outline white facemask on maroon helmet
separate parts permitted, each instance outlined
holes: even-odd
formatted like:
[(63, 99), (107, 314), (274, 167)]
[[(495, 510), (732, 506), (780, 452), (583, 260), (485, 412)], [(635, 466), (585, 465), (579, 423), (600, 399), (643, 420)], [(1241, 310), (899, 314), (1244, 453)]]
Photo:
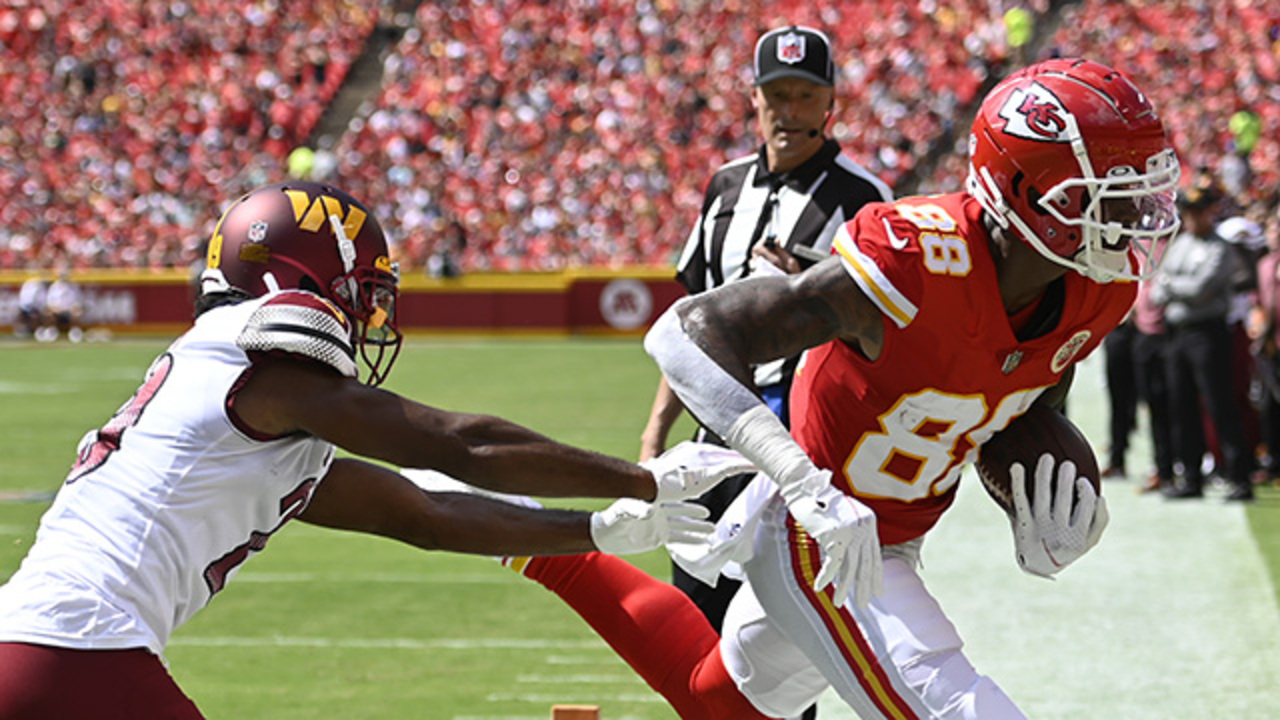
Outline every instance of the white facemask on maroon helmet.
[(320, 295), (338, 306), (352, 321), (353, 343), (369, 370), (368, 383), (376, 385), (384, 380), (399, 351), (403, 335), (397, 329), (395, 311), (398, 298), (398, 269), (390, 262), (387, 241), (377, 221), (359, 201), (340, 189), (319, 183), (298, 181), (262, 186), (241, 197), (223, 214), (209, 242), (207, 265), (200, 278), (201, 296), (221, 294), (254, 298), (284, 289), (302, 289)]

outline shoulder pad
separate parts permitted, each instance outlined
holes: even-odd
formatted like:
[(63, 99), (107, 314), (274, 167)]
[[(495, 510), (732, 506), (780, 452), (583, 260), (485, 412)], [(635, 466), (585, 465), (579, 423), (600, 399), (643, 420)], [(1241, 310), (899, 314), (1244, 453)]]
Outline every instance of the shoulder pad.
[(236, 342), (238, 347), (247, 352), (283, 351), (318, 360), (333, 367), (346, 377), (356, 377), (357, 369), (351, 338), (350, 324), (345, 315), (333, 304), (311, 293), (300, 291), (285, 291), (270, 297), (251, 313)]

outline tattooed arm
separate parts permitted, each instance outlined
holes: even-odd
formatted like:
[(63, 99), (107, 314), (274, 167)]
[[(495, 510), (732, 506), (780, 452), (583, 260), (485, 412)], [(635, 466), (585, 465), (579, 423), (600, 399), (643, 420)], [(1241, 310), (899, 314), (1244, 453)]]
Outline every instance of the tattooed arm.
[(797, 275), (760, 277), (729, 284), (710, 292), (699, 294), (681, 302), (677, 309), (685, 333), (714, 361), (743, 384), (751, 387), (751, 365), (792, 355), (834, 339), (842, 340), (872, 360), (878, 357), (883, 338), (883, 315), (852, 280), (837, 257), (832, 257)]

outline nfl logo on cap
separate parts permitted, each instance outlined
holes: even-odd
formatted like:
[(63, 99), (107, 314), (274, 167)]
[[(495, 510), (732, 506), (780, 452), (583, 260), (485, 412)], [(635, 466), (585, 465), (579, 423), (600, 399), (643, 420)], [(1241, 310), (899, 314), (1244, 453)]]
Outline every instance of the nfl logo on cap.
[(777, 57), (779, 61), (790, 64), (795, 64), (803, 61), (805, 54), (805, 38), (793, 32), (790, 32), (779, 38), (777, 44)]
[(759, 86), (783, 78), (798, 78), (829, 87), (834, 84), (834, 67), (832, 62), (829, 42), (825, 34), (811, 28), (793, 25), (770, 31), (762, 36), (756, 46), (754, 59), (755, 85)]

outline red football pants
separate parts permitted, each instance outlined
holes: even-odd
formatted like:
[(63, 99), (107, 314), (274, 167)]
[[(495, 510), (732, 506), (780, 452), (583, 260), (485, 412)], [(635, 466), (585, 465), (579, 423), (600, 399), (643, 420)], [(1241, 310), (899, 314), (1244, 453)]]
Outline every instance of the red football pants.
[(532, 558), (523, 572), (564, 599), (652, 688), (661, 693), (684, 720), (766, 720), (741, 693), (725, 668), (719, 650), (719, 636), (696, 605), (678, 588), (656, 579), (617, 557), (596, 553), (581, 555)]
[(77, 650), (22, 643), (0, 642), (0, 720), (157, 720), (203, 720), (203, 716), (192, 701), (183, 694), (158, 657), (145, 649), (107, 650)]

